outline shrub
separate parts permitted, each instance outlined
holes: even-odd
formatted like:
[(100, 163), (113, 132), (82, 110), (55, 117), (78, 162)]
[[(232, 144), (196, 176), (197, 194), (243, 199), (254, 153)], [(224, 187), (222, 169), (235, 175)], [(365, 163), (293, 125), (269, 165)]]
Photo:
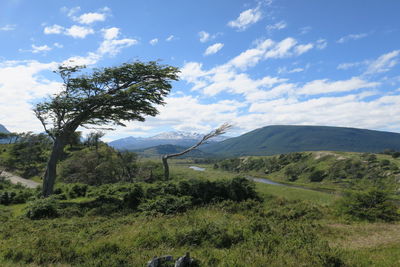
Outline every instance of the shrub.
[(389, 200), (390, 193), (386, 191), (374, 188), (366, 191), (356, 192), (348, 192), (337, 204), (338, 212), (346, 216), (357, 219), (361, 220), (374, 221), (394, 221), (399, 219), (399, 214), (396, 206), (393, 202)]
[(144, 195), (143, 189), (140, 185), (136, 185), (136, 183), (133, 187), (129, 188), (129, 191), (124, 194), (123, 197), (123, 201), (126, 207), (130, 208), (131, 209), (136, 209)]
[(86, 194), (88, 187), (86, 184), (76, 183), (72, 185), (71, 185), (68, 192), (68, 197), (73, 199), (74, 198), (82, 197), (86, 196)]
[(18, 189), (20, 190), (13, 189), (9, 189), (9, 191), (4, 191), (0, 193), (0, 204), (5, 205), (16, 204), (20, 204), (25, 203), (32, 198), (33, 198), (33, 190), (27, 189), (23, 188), (25, 189)]
[(316, 170), (312, 172), (309, 176), (309, 180), (312, 182), (320, 182), (324, 179), (326, 175), (324, 171), (320, 170)]
[(30, 203), (26, 209), (26, 216), (31, 219), (35, 220), (38, 219), (49, 218), (53, 218), (58, 217), (59, 214), (57, 210), (58, 206), (58, 202), (55, 200), (51, 198), (46, 198), (44, 199), (39, 199)]
[(148, 199), (143, 203), (139, 205), (139, 210), (146, 212), (155, 213), (172, 214), (185, 211), (192, 206), (191, 197), (187, 196), (183, 196), (179, 197), (172, 195), (165, 195), (163, 196), (158, 196), (154, 199)]

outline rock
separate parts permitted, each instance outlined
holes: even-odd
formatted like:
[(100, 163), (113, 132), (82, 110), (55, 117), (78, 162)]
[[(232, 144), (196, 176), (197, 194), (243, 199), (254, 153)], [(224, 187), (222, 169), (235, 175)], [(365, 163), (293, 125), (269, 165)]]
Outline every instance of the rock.
[(147, 267), (160, 267), (160, 262), (159, 258), (155, 256), (152, 260), (147, 263)]
[(164, 263), (168, 262), (169, 261), (173, 261), (173, 256), (169, 255), (164, 255), (166, 256), (156, 257), (156, 256), (150, 261), (148, 261), (147, 266), (148, 267), (162, 267)]
[(197, 265), (194, 259), (189, 257), (191, 256), (190, 255), (188, 251), (186, 254), (178, 259), (175, 264), (175, 267), (186, 267), (197, 266)]

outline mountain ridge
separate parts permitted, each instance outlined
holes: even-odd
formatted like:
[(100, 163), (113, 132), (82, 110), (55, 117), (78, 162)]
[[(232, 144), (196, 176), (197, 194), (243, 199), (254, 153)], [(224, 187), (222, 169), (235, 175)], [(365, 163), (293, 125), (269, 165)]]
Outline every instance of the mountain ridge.
[(334, 151), (365, 152), (381, 152), (386, 149), (400, 150), (400, 134), (391, 132), (379, 131), (346, 127), (322, 126), (275, 125), (271, 125), (254, 130), (237, 137), (231, 138), (209, 146), (202, 149), (204, 152), (213, 153), (217, 155), (231, 156), (252, 155), (267, 155), (280, 154), (294, 152), (327, 150)]
[[(193, 145), (199, 141), (203, 136), (203, 134), (194, 133), (179, 131), (171, 131), (169, 132), (165, 132), (149, 137), (134, 137), (132, 136), (115, 140), (108, 143), (111, 146), (119, 150), (135, 150), (142, 149), (164, 145), (173, 145), (183, 147), (188, 147)], [(212, 143), (224, 140), (228, 138), (223, 136), (219, 136), (209, 141)]]

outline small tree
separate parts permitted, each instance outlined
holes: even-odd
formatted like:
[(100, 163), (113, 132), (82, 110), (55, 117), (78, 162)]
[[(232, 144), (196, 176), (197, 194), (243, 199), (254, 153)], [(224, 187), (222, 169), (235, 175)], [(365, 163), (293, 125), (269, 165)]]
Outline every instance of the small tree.
[(56, 166), (66, 144), (78, 127), (94, 127), (104, 125), (116, 125), (125, 126), (123, 121), (144, 121), (146, 116), (154, 116), (159, 113), (154, 105), (164, 104), (164, 98), (169, 92), (171, 88), (171, 82), (178, 79), (178, 69), (170, 66), (160, 65), (156, 62), (134, 62), (115, 67), (96, 69), (91, 73), (79, 74), (83, 67), (75, 66), (76, 67), (60, 66), (56, 72), (60, 75), (63, 81), (63, 88), (61, 92), (51, 97), (47, 101), (37, 104), (34, 110), (36, 116), (41, 122), (45, 130), (53, 140), (53, 148), (48, 162), (43, 184), (43, 196), (47, 197), (52, 194), (56, 176)]
[(164, 177), (167, 181), (169, 178), (169, 170), (168, 159), (173, 157), (177, 157), (185, 154), (195, 149), (204, 143), (208, 140), (214, 137), (224, 134), (228, 129), (232, 127), (233, 126), (227, 123), (225, 123), (218, 128), (203, 136), (203, 137), (199, 142), (185, 150), (179, 153), (171, 154), (167, 154), (162, 157), (162, 160), (164, 168)]
[(98, 145), (99, 147), (100, 139), (106, 134), (100, 131), (96, 131), (98, 132), (92, 132), (88, 134), (85, 141), (85, 145), (87, 145), (89, 147), (95, 147), (96, 151), (98, 150)]

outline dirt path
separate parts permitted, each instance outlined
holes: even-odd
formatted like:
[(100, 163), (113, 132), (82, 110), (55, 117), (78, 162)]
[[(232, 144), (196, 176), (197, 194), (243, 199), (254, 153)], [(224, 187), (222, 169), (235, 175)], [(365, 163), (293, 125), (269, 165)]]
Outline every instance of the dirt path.
[(26, 179), (23, 178), (5, 171), (4, 170), (1, 174), (1, 176), (10, 181), (14, 184), (18, 184), (19, 183), (29, 188), (35, 188), (39, 186), (40, 184), (34, 181)]

